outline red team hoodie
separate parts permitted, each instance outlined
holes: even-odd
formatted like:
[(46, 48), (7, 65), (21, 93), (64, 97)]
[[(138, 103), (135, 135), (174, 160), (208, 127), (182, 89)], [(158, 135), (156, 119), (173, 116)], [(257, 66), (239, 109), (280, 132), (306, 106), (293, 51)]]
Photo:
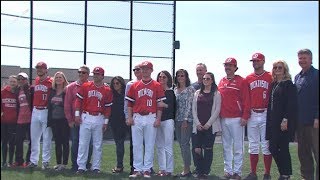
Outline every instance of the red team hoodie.
[(231, 80), (229, 80), (225, 77), (219, 82), (218, 89), (221, 94), (222, 99), (220, 115), (223, 118), (233, 118), (240, 117), (246, 120), (250, 117), (250, 98), (247, 84), (244, 79), (240, 76), (239, 75), (235, 75)]
[(16, 123), (17, 121), (17, 103), (16, 94), (12, 92), (11, 91), (11, 87), (9, 86), (5, 86), (5, 87), (1, 92), (1, 113), (3, 113), (3, 115), (1, 118), (1, 123), (12, 124)]

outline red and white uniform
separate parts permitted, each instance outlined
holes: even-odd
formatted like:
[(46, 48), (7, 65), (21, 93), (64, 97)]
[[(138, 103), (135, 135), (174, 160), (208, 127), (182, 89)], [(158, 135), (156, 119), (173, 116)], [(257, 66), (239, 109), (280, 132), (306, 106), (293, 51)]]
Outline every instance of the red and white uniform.
[(3, 115), (1, 117), (1, 124), (5, 123), (6, 124), (16, 124), (17, 122), (17, 99), (15, 93), (11, 92), (11, 87), (9, 86), (5, 86), (5, 87), (1, 92), (1, 113), (3, 113)]
[(250, 115), (250, 105), (248, 88), (244, 80), (241, 76), (237, 75), (236, 75), (230, 80), (229, 80), (225, 77), (221, 80), (218, 86), (218, 89), (221, 94), (222, 98), (221, 110), (220, 115), (223, 118), (231, 118), (240, 117), (246, 120), (248, 120), (248, 119)]
[(249, 145), (249, 154), (259, 154), (259, 147), (261, 142), (262, 153), (266, 155), (270, 155), (268, 142), (265, 138), (266, 128), (266, 122), (267, 110), (270, 93), (270, 87), (272, 80), (272, 75), (266, 71), (259, 75), (252, 73), (246, 77), (247, 84), (249, 89), (251, 114), (250, 118), (247, 125)]
[(144, 83), (141, 79), (140, 81), (135, 82), (130, 88), (126, 97), (126, 99), (130, 102), (132, 102), (128, 104), (129, 107), (133, 107), (133, 113), (139, 113), (143, 114), (148, 113), (156, 113), (157, 109), (157, 102), (159, 102), (165, 99), (164, 91), (163, 90), (159, 82), (152, 80), (148, 83)]
[(251, 109), (260, 110), (266, 110), (268, 104), (270, 93), (270, 85), (272, 81), (272, 75), (268, 72), (265, 71), (265, 72), (259, 75), (258, 75), (254, 73), (251, 74), (246, 77), (246, 80), (249, 86), (250, 101), (250, 105)]
[(242, 171), (243, 159), (244, 128), (241, 124), (241, 119), (248, 120), (250, 113), (250, 102), (248, 88), (246, 82), (240, 75), (236, 75), (230, 80), (225, 77), (220, 80), (218, 87), (218, 89), (222, 97), (220, 114), (221, 118), (222, 138), (224, 158), (224, 172), (227, 173), (232, 174), (236, 173), (241, 176)]
[(94, 114), (100, 113), (107, 117), (109, 117), (111, 112), (111, 107), (113, 99), (112, 91), (111, 91), (110, 87), (104, 85), (100, 87), (98, 87), (93, 83), (95, 82), (87, 82), (82, 85), (77, 94), (78, 100), (77, 98), (75, 104), (76, 108), (80, 108), (83, 112), (86, 112)]
[(30, 161), (36, 165), (37, 165), (39, 160), (40, 142), (41, 135), (43, 135), (42, 161), (49, 163), (51, 158), (52, 131), (50, 127), (47, 127), (47, 123), (48, 111), (47, 107), (48, 103), (48, 99), (52, 86), (52, 82), (53, 80), (49, 75), (46, 79), (42, 80), (37, 76), (35, 80), (35, 85), (31, 88), (34, 88), (33, 103), (33, 109), (32, 113), (30, 130), (31, 138), (31, 152)]
[(37, 108), (38, 109), (42, 110), (43, 109), (47, 109), (48, 102), (48, 98), (50, 93), (51, 87), (52, 89), (52, 83), (53, 79), (52, 78), (48, 76), (45, 80), (41, 81), (39, 77), (36, 77), (35, 81), (34, 90), (33, 106)]
[(79, 89), (75, 103), (76, 109), (80, 109), (82, 112), (81, 117), (82, 123), (80, 124), (79, 137), (79, 147), (78, 152), (77, 163), (79, 167), (78, 169), (86, 170), (86, 167), (88, 156), (90, 140), (92, 137), (93, 146), (93, 150), (92, 169), (100, 169), (101, 160), (102, 156), (103, 124), (105, 123), (104, 117), (109, 117), (111, 112), (111, 107), (113, 99), (113, 95), (111, 90), (109, 86), (104, 85), (97, 87), (92, 81), (88, 81), (90, 82), (83, 83)]
[[(152, 166), (153, 168), (154, 146), (157, 129), (153, 125), (156, 119), (156, 113), (158, 108), (156, 103), (166, 99), (164, 92), (159, 82), (152, 80), (145, 82), (141, 80), (132, 84), (125, 98), (128, 102), (128, 107), (132, 107), (133, 111), (133, 118), (134, 124), (132, 127), (132, 132), (133, 154), (133, 165), (136, 171), (149, 171)], [(143, 141), (145, 141), (145, 149), (143, 149)]]

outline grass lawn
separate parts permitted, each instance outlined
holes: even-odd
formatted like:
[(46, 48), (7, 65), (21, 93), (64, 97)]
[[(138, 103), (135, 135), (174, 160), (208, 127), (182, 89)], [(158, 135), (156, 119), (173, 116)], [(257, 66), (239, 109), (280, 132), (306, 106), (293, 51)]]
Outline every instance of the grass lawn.
[[(103, 149), (103, 156), (101, 166), (102, 173), (98, 175), (94, 175), (90, 173), (87, 173), (83, 175), (77, 175), (69, 170), (71, 166), (71, 161), (69, 157), (68, 169), (61, 172), (57, 172), (51, 169), (42, 171), (41, 168), (41, 158), (37, 169), (31, 170), (27, 168), (9, 168), (1, 169), (1, 180), (29, 180), (58, 179), (56, 180), (65, 179), (128, 179), (130, 167), (129, 162), (129, 145), (130, 144), (126, 143), (125, 148), (126, 148), (124, 161), (125, 167), (125, 172), (121, 174), (117, 175), (111, 173), (111, 170), (116, 164), (115, 144), (104, 144)], [(222, 144), (218, 143), (214, 144), (213, 160), (209, 179), (217, 179), (224, 174), (223, 170), (224, 166), (223, 163), (223, 159)], [(291, 144), (290, 149), (292, 161), (293, 174), (290, 179), (300, 179), (299, 170), (300, 164), (297, 155), (297, 144)], [(183, 169), (183, 165), (180, 153), (180, 149), (178, 144), (176, 141), (174, 148), (175, 163), (175, 167), (174, 174), (180, 173)], [(243, 179), (250, 171), (250, 164), (247, 150), (248, 146), (247, 141), (245, 144), (245, 152), (243, 168), (242, 174)], [(260, 154), (258, 168), (257, 166), (258, 179), (262, 179), (264, 171), (263, 160), (263, 156)], [(272, 179), (277, 179), (279, 175), (277, 169), (275, 162), (273, 161), (271, 173)], [(54, 146), (50, 166), (51, 168), (56, 164), (55, 159)], [(157, 173), (158, 167), (155, 153), (155, 158), (154, 169)], [(152, 179), (166, 179), (168, 178), (156, 177), (152, 177)], [(193, 164), (191, 169), (194, 169)]]

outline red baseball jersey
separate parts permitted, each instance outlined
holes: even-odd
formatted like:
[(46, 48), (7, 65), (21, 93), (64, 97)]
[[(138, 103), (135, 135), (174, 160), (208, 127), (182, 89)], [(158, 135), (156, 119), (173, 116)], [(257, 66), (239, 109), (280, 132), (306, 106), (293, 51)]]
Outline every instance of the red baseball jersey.
[(93, 81), (91, 81), (82, 84), (77, 94), (77, 98), (75, 102), (75, 107), (81, 109), (82, 111), (86, 111), (90, 113), (101, 113), (105, 115), (105, 117), (109, 117), (111, 112), (111, 107), (113, 99), (113, 95), (111, 90), (109, 86), (105, 85), (103, 85), (99, 87), (96, 86)]
[(41, 108), (47, 108), (48, 103), (48, 99), (52, 86), (53, 79), (52, 78), (48, 76), (47, 78), (42, 81), (41, 81), (39, 77), (36, 77), (35, 82), (34, 89), (33, 106), (35, 106)]
[(159, 102), (166, 99), (163, 89), (160, 84), (159, 82), (152, 80), (151, 81), (146, 83), (141, 80), (140, 81), (134, 82), (131, 86), (125, 98), (125, 99), (129, 101), (128, 105), (129, 107), (133, 107), (133, 113), (156, 113), (157, 109), (157, 102)]
[(250, 115), (250, 100), (248, 87), (245, 81), (245, 79), (238, 75), (236, 75), (230, 80), (229, 81), (226, 77), (222, 78), (220, 82), (219, 81), (218, 89), (220, 93), (222, 98), (220, 116), (223, 118), (231, 118), (240, 117), (246, 120), (248, 120), (248, 119)]
[(258, 75), (254, 73), (251, 74), (246, 77), (246, 82), (248, 83), (250, 98), (250, 107), (253, 109), (263, 109), (268, 107), (268, 102), (270, 94), (270, 87), (272, 80), (272, 75), (268, 72), (265, 71), (265, 72), (259, 75)]

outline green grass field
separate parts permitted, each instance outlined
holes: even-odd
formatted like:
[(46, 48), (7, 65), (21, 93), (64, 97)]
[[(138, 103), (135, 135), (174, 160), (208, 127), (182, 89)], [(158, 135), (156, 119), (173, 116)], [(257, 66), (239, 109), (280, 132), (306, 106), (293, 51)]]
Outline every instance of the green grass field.
[[(27, 168), (9, 168), (1, 169), (1, 180), (32, 180), (55, 179), (59, 180), (64, 179), (128, 179), (130, 167), (129, 162), (129, 145), (127, 142), (125, 146), (126, 149), (124, 161), (125, 167), (125, 172), (118, 175), (112, 174), (111, 170), (116, 164), (115, 144), (104, 144), (103, 149), (103, 156), (101, 166), (102, 173), (98, 175), (87, 173), (83, 175), (77, 175), (69, 170), (71, 166), (71, 161), (69, 157), (68, 169), (60, 172), (57, 172), (51, 169), (47, 170), (41, 170), (41, 157), (38, 168), (31, 170)], [(219, 142), (214, 145), (213, 160), (209, 179), (217, 179), (224, 174), (223, 169), (223, 157), (222, 146)], [(300, 179), (299, 170), (300, 164), (297, 155), (297, 144), (291, 144), (290, 149), (292, 161), (293, 174), (290, 179)], [(180, 153), (180, 149), (178, 144), (176, 141), (174, 148), (175, 163), (175, 167), (174, 174), (180, 173), (183, 169), (183, 165)], [(248, 146), (245, 142), (245, 152), (243, 168), (243, 179), (250, 171), (250, 164), (247, 150)], [(260, 154), (258, 168), (257, 166), (258, 179), (262, 179), (264, 171), (263, 160), (263, 156)], [(271, 173), (272, 179), (277, 179), (279, 175), (277, 169), (276, 165), (273, 160)], [(50, 166), (51, 168), (56, 165), (55, 160), (55, 154), (53, 150)], [(155, 153), (154, 169), (157, 173), (158, 168), (156, 155)], [(168, 179), (170, 178), (156, 177), (152, 177), (152, 179)], [(192, 165), (191, 170), (195, 169)]]

